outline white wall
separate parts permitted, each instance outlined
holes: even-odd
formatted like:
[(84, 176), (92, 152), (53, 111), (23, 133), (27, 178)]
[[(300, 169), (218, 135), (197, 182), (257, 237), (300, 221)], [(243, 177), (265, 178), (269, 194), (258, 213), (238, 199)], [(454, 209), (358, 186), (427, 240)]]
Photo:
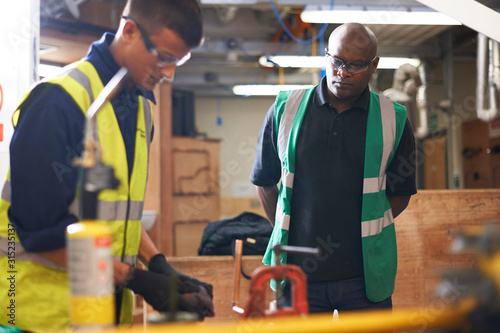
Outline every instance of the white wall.
[(20, 1), (0, 1), (0, 45), (2, 45), (2, 52), (0, 52), (0, 124), (3, 134), (0, 140), (0, 191), (3, 184), (9, 163), (8, 149), (13, 130), (11, 117), (20, 97), (38, 77), (37, 73), (40, 23), (40, 0), (24, 0)]
[[(206, 133), (208, 137), (221, 139), (220, 158), (220, 181), (222, 197), (255, 197), (254, 187), (248, 179), (253, 163), (258, 135), (266, 113), (274, 101), (274, 97), (224, 97), (219, 99), (211, 97), (197, 97), (195, 103), (196, 112), (195, 119), (199, 132)], [(220, 113), (222, 117), (222, 125), (217, 125), (217, 117)]]

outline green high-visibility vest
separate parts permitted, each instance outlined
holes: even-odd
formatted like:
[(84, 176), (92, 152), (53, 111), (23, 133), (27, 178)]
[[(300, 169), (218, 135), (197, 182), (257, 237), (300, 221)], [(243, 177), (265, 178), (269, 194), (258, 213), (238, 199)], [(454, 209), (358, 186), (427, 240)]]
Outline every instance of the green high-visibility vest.
[[(397, 250), (394, 224), (391, 207), (386, 194), (386, 170), (392, 159), (401, 138), (405, 124), (407, 115), (405, 107), (375, 93), (370, 92), (370, 97), (367, 121), (365, 150), (361, 226), (362, 247), (365, 281), (367, 298), (375, 303), (381, 301), (393, 294), (397, 265)], [(277, 150), (282, 167), (281, 185), (278, 198), (274, 229), (262, 262), (267, 265), (274, 265), (276, 260), (272, 248), (277, 244), (287, 245), (290, 225), (291, 201), (295, 171), (295, 155), (297, 140), (302, 122), (315, 87), (307, 89), (280, 92), (276, 98), (274, 119), (277, 137)], [(285, 253), (280, 256), (281, 264), (286, 263), (287, 257)]]
[[(109, 225), (113, 234), (112, 254), (113, 258), (134, 266), (137, 259), (141, 233), (141, 221), (148, 169), (148, 158), (151, 139), (152, 121), (151, 102), (144, 97), (138, 99), (138, 111), (133, 169), (129, 179), (128, 165), (124, 141), (111, 102), (107, 102), (96, 116), (97, 136), (102, 149), (102, 163), (112, 166), (120, 184), (117, 189), (101, 191), (98, 197), (97, 223)], [(27, 331), (50, 330), (69, 326), (69, 288), (66, 270), (39, 254), (26, 252), (8, 218), (8, 210), (10, 206), (10, 171), (2, 192), (0, 203), (0, 273), (0, 290), (4, 291), (10, 289), (10, 282), (4, 277), (10, 269), (8, 247), (15, 247), (15, 281), (16, 325)], [(64, 72), (60, 76), (47, 80), (45, 84), (58, 85), (64, 89), (85, 114), (104, 86), (94, 66), (89, 61), (80, 61), (66, 67)], [(129, 289), (124, 289), (121, 311), (120, 323), (132, 324), (132, 295)], [(38, 90), (43, 85), (37, 85), (23, 96), (19, 105), (13, 116), (13, 122), (16, 127), (22, 109), (30, 102), (30, 98), (39, 94)], [(0, 306), (6, 310), (14, 298), (5, 292), (0, 294)], [(77, 197), (68, 207), (69, 213), (79, 216), (79, 203)], [(2, 314), (0, 325), (10, 326), (9, 317)]]

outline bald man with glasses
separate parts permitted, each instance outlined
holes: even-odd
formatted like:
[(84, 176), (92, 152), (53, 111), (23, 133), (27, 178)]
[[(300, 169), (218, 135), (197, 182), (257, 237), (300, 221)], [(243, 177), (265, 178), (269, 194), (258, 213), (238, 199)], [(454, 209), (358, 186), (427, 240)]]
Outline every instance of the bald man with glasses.
[[(280, 92), (267, 114), (259, 136), (256, 155), (250, 177), (269, 220), (274, 228), (263, 262), (269, 265), (277, 260), (271, 250), (276, 244), (280, 244), (321, 248), (321, 254), (314, 257), (295, 255), (281, 255), (281, 263), (296, 264), (304, 270), (308, 278), (308, 300), (310, 313), (387, 308), (391, 308), (397, 264), (397, 255), (394, 220), (407, 206), (411, 196), (416, 193), (415, 174), (415, 143), (412, 130), (404, 107), (370, 91), (368, 84), (378, 65), (377, 40), (372, 31), (359, 23), (347, 23), (336, 28), (330, 36), (326, 53), (326, 74), (318, 85), (309, 89)], [(290, 302), (290, 285), (285, 283), (274, 288), (284, 288), (285, 305)], [(276, 186), (281, 179), (280, 189)]]

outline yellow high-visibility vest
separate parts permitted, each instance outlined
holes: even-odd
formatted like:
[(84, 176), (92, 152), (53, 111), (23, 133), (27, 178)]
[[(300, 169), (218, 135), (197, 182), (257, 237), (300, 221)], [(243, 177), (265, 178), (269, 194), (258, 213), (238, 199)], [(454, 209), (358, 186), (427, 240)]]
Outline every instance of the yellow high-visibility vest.
[[(147, 176), (149, 148), (151, 140), (152, 122), (151, 103), (142, 96), (138, 101), (138, 110), (134, 162), (130, 180), (125, 146), (112, 104), (108, 101), (97, 115), (96, 125), (98, 137), (102, 150), (102, 162), (112, 167), (120, 183), (117, 189), (101, 191), (98, 197), (98, 212), (97, 223), (104, 223), (111, 227), (113, 234), (112, 254), (114, 258), (134, 266), (138, 255), (141, 232), (141, 221)], [(11, 294), (4, 292), (0, 293), (0, 306), (6, 310), (14, 301), (15, 307), (15, 325), (25, 330), (33, 331), (66, 327), (69, 323), (69, 285), (66, 270), (37, 253), (26, 253), (7, 215), (10, 204), (10, 173), (3, 188), (0, 206), (0, 290), (14, 290)], [(103, 88), (102, 82), (94, 66), (89, 61), (81, 61), (66, 67), (62, 75), (40, 83), (60, 85), (72, 98), (84, 114)], [(120, 323), (132, 323), (132, 296), (130, 290), (125, 289), (122, 303)], [(33, 88), (24, 95), (13, 117), (14, 126), (16, 126), (24, 103), (32, 93), (36, 94), (37, 89)], [(68, 207), (68, 211), (78, 217), (79, 213), (78, 199), (75, 194), (75, 201)], [(10, 317), (3, 314), (0, 318), (0, 325), (11, 326)], [(15, 255), (14, 262), (8, 252), (13, 249)], [(11, 275), (15, 278), (7, 280)], [(14, 281), (13, 288), (10, 281)]]

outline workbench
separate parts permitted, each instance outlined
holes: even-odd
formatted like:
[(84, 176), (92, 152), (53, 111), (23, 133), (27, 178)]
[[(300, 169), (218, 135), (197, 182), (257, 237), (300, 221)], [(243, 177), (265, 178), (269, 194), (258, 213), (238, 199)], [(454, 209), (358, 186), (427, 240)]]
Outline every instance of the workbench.
[[(440, 272), (451, 269), (469, 267), (476, 263), (476, 256), (471, 253), (452, 255), (448, 252), (455, 232), (475, 226), (480, 226), (489, 221), (500, 221), (500, 190), (494, 189), (485, 190), (420, 190), (418, 194), (413, 196), (408, 207), (395, 221), (398, 247), (398, 269), (395, 292), (393, 296), (394, 310), (431, 305), (444, 307), (450, 303), (451, 299), (436, 299), (432, 292), (440, 281)], [(219, 322), (235, 320), (239, 317), (232, 312), (234, 262), (231, 256), (200, 256), (196, 257), (172, 257), (167, 260), (178, 270), (213, 284), (214, 288), (214, 301), (216, 318), (206, 318), (207, 322)], [(248, 275), (261, 264), (261, 256), (243, 256), (243, 269)], [(240, 305), (245, 306), (248, 295), (249, 281), (241, 278)]]

